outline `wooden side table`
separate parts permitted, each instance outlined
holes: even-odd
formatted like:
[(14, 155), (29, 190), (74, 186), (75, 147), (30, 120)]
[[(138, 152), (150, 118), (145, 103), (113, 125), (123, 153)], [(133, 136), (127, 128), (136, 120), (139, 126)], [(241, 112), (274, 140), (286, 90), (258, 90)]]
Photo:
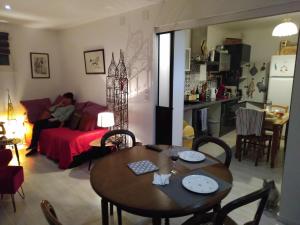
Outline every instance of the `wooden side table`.
[(17, 138), (10, 138), (8, 139), (0, 139), (0, 146), (13, 145), (15, 150), (16, 155), (18, 163), (18, 165), (20, 165), (20, 161), (19, 156), (17, 144), (21, 143), (21, 139)]

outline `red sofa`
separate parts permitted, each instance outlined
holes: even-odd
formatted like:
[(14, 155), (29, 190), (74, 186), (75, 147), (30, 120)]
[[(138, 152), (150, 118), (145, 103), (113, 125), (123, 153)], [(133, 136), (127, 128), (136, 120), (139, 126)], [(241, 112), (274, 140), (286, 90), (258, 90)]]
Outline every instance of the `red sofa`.
[[(90, 149), (89, 143), (94, 140), (103, 136), (107, 131), (107, 129), (99, 128), (97, 126), (97, 114), (108, 109), (104, 106), (102, 106), (92, 102), (85, 102), (83, 103), (79, 103), (75, 105), (76, 111), (75, 109), (76, 114), (81, 114), (81, 118), (79, 123), (79, 127), (75, 129), (71, 129), (67, 127), (54, 128), (50, 129), (46, 129), (42, 131), (39, 142), (39, 152), (45, 155), (49, 158), (58, 162), (59, 168), (63, 169), (67, 169), (73, 161), (74, 157), (86, 152)], [(26, 106), (26, 101), (20, 102), (24, 105), (27, 111), (27, 115), (30, 115), (29, 109)], [(33, 123), (37, 118), (28, 118), (29, 121)]]

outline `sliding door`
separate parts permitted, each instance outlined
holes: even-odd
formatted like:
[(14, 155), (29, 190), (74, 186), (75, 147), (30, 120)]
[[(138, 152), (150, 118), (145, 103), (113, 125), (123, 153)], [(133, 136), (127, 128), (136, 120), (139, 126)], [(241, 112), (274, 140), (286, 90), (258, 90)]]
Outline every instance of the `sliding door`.
[(185, 46), (185, 31), (178, 31), (172, 32), (157, 34), (158, 42), (158, 97), (156, 109), (156, 144), (181, 145), (182, 143), (182, 134), (184, 95)]

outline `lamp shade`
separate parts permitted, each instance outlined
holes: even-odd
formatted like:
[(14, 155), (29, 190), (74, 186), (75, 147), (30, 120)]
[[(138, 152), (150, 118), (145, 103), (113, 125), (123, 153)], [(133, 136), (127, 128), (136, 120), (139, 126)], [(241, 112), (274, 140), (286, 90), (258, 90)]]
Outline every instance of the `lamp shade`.
[(290, 36), (298, 33), (298, 28), (296, 24), (290, 21), (285, 21), (279, 24), (273, 29), (272, 36), (282, 37), (286, 36)]
[(99, 127), (110, 127), (114, 126), (114, 114), (111, 112), (102, 112), (98, 114), (97, 125)]

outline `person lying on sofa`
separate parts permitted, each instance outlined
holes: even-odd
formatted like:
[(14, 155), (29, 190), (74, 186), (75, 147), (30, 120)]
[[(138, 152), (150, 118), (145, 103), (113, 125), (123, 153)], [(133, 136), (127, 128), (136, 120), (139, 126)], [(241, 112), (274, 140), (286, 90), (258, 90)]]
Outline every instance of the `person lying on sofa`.
[(43, 129), (56, 128), (62, 126), (65, 121), (68, 120), (71, 115), (75, 109), (74, 104), (74, 98), (72, 93), (68, 92), (63, 95), (63, 100), (62, 98), (61, 102), (56, 105), (52, 106), (44, 113), (43, 117), (44, 119), (39, 120), (35, 122), (33, 127), (31, 145), (26, 149), (31, 150), (31, 151), (26, 154), (26, 156), (30, 156), (36, 153), (37, 153), (38, 141), (39, 141), (40, 133), (41, 133)]

